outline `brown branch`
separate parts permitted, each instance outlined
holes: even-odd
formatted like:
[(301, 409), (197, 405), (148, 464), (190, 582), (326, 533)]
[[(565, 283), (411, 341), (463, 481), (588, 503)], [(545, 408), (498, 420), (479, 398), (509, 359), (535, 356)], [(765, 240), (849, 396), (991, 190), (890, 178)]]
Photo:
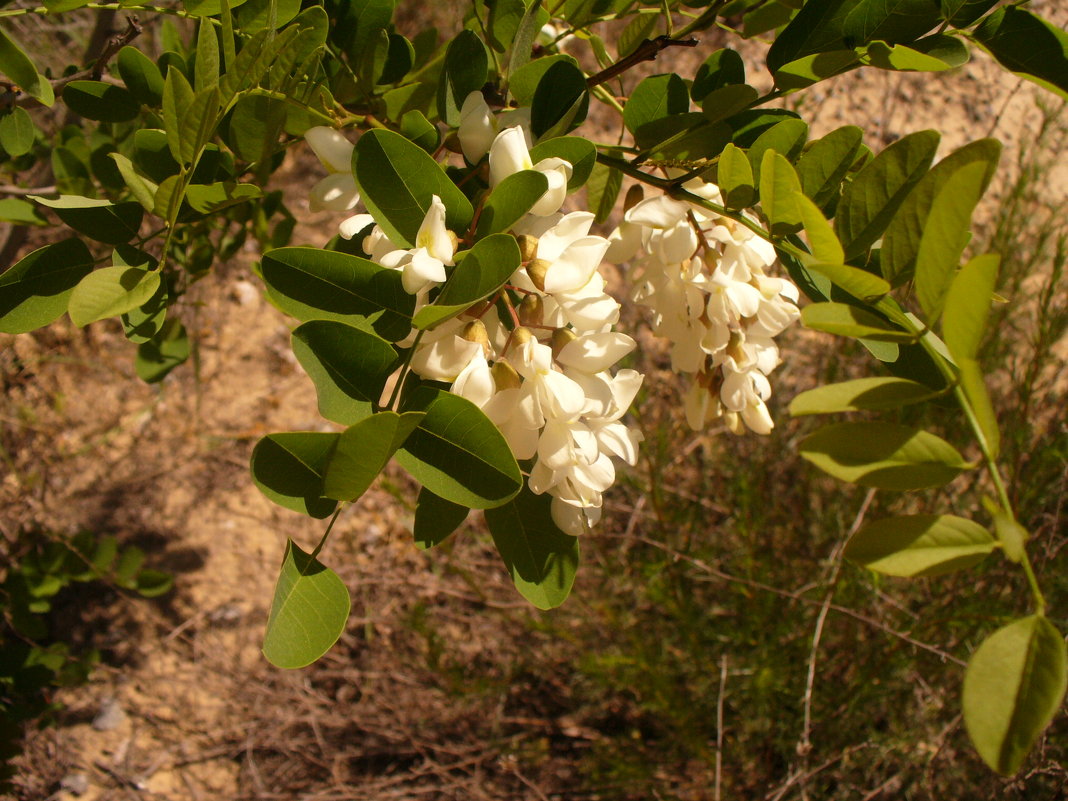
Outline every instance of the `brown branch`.
[(646, 39), (641, 42), (634, 51), (614, 64), (591, 76), (587, 80), (587, 87), (592, 88), (610, 80), (642, 62), (656, 59), (661, 51), (671, 46), (694, 47), (698, 44), (698, 40), (694, 38), (682, 39), (674, 39), (664, 34), (651, 40)]
[(36, 194), (40, 194), (45, 195), (54, 193), (58, 190), (55, 185), (39, 187), (23, 187), (12, 185), (0, 185), (0, 195), (21, 196), (26, 196)]

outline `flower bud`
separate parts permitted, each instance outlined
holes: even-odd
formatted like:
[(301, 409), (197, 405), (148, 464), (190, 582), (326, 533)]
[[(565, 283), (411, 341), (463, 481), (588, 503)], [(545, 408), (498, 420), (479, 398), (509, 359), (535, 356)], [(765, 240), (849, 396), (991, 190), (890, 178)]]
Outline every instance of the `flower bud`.
[(479, 318), (466, 324), (463, 329), (461, 335), (464, 340), (481, 345), (486, 358), (490, 357), (492, 353), (488, 333), (485, 325)]
[(556, 328), (552, 333), (550, 340), (550, 345), (552, 350), (553, 358), (557, 359), (564, 347), (577, 338), (575, 332), (566, 328)]
[(529, 262), (537, 257), (538, 247), (538, 238), (525, 234), (519, 234), (516, 238), (521, 254), (521, 262), (525, 263)]
[(628, 211), (643, 199), (644, 195), (644, 191), (641, 184), (633, 184), (628, 190), (625, 196), (624, 203), (624, 212)]
[(513, 366), (504, 359), (500, 359), (495, 362), (491, 368), (491, 374), (498, 392), (508, 389), (515, 389), (520, 387), (522, 382), (518, 373)]
[(545, 278), (549, 269), (552, 265), (552, 263), (544, 259), (535, 258), (527, 265), (526, 269), (527, 273), (535, 287), (541, 291), (545, 291)]
[(513, 330), (509, 338), (505, 351), (506, 353), (518, 350), (535, 338), (528, 328), (521, 326)]
[(457, 132), (452, 132), (444, 141), (444, 146), (449, 152), (456, 153), (462, 153), (463, 150), (460, 138)]
[(525, 326), (542, 326), (544, 318), (544, 302), (541, 296), (533, 293), (525, 296), (519, 305), (517, 311), (520, 322)]

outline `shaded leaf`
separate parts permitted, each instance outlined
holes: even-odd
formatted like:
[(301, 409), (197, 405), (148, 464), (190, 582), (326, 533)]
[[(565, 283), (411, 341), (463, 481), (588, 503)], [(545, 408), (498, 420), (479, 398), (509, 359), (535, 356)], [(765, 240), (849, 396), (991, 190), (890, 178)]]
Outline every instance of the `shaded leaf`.
[(603, 223), (608, 219), (615, 207), (615, 204), (622, 186), (622, 173), (618, 170), (596, 163), (593, 168), (589, 179), (586, 185), (586, 207), (595, 214), (595, 223)]
[(895, 327), (881, 317), (861, 307), (850, 304), (831, 302), (809, 304), (802, 309), (802, 322), (806, 327), (838, 335), (864, 339), (880, 342), (910, 342), (915, 340), (914, 335)]
[(37, 130), (29, 114), (22, 108), (15, 106), (6, 114), (0, 117), (0, 145), (11, 157), (17, 157), (29, 152), (32, 148), (37, 134)]
[(437, 101), (439, 116), (447, 125), (458, 126), (460, 121), (460, 109), (469, 93), (481, 89), (486, 81), (488, 73), (488, 56), (481, 40), (473, 31), (463, 30), (451, 40), (446, 51), (442, 73), (438, 84)]
[(988, 51), (1006, 68), (1068, 99), (1068, 33), (1038, 16), (1018, 7), (1000, 8), (985, 19), (973, 32), (974, 40)]
[(417, 497), (413, 531), (415, 543), (419, 548), (426, 549), (438, 545), (456, 530), (466, 519), (470, 510), (466, 507), (451, 502), (439, 497), (423, 486)]
[(292, 346), (295, 355), (315, 385), (320, 413), (324, 418), (346, 425), (357, 423), (371, 414), (373, 406), (381, 398), (386, 382), (399, 364), (400, 357), (392, 345), (369, 331), (336, 320), (312, 320), (297, 327), (292, 333)]
[(470, 401), (442, 390), (425, 386), (417, 389), (405, 403), (404, 411), (425, 411), (426, 415), (396, 455), (397, 461), (418, 481), (437, 495), (454, 503), (472, 508), (488, 508), (501, 505), (516, 495), (523, 482), (518, 466), (507, 443), (497, 427)]
[(155, 383), (161, 381), (175, 368), (183, 363), (189, 358), (191, 347), (187, 332), (183, 325), (176, 319), (170, 319), (165, 322), (153, 338), (139, 345), (135, 362), (135, 371), (141, 379), (147, 383)]
[(283, 507), (320, 519), (332, 515), (338, 502), (323, 496), (323, 478), (339, 434), (314, 432), (286, 432), (269, 435), (259, 440), (253, 451), (250, 463), (253, 481), (265, 496)]
[(864, 132), (856, 126), (844, 126), (809, 144), (795, 165), (805, 194), (809, 197), (823, 210), (828, 210), (839, 194), (841, 183), (860, 150)]
[(546, 158), (557, 157), (569, 162), (572, 166), (572, 173), (567, 184), (567, 192), (572, 192), (582, 187), (588, 179), (596, 162), (597, 151), (595, 145), (586, 138), (574, 136), (555, 136), (539, 143), (530, 150), (531, 161), (535, 164)]
[(588, 112), (589, 100), (585, 76), (581, 69), (566, 61), (561, 61), (551, 65), (541, 77), (531, 103), (531, 133), (537, 141), (566, 134), (584, 121)]
[(324, 475), (323, 496), (341, 501), (354, 501), (367, 490), (424, 416), (423, 412), (408, 412), (401, 414), (391, 411), (381, 411), (363, 419), (340, 434)]
[(30, 194), (30, 199), (53, 210), (60, 219), (72, 228), (93, 239), (112, 245), (124, 244), (137, 236), (143, 216), (144, 210), (138, 202), (125, 202), (114, 204), (106, 200), (88, 198), (75, 195), (62, 195), (57, 198), (48, 198)]
[(93, 270), (93, 257), (86, 245), (78, 238), (70, 238), (32, 251), (0, 276), (0, 332), (12, 334), (24, 333), (51, 323), (66, 311), (71, 294), (78, 283)]
[(486, 511), (485, 516), (497, 549), (508, 568), (513, 581), (521, 594), (536, 607), (544, 610), (558, 607), (567, 599), (573, 585), (578, 566), (579, 556), (578, 538), (562, 533), (554, 523), (550, 512), (551, 500), (549, 495), (535, 495), (525, 485), (520, 494), (506, 504)]

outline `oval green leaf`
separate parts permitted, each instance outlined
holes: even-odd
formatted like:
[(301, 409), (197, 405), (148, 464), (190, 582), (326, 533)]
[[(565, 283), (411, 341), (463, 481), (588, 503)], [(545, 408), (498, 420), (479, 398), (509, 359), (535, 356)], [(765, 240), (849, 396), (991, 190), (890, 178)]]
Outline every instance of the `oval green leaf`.
[(433, 304), (425, 307), (416, 314), (413, 322), (416, 327), (423, 329), (430, 328), (461, 313), (472, 305), (497, 291), (520, 266), (521, 255), (517, 242), (511, 235), (497, 233), (478, 241), (456, 267)]
[(515, 496), (523, 485), (523, 480), (517, 463), (503, 435), (478, 407), (469, 401), (444, 390), (422, 387), (414, 392), (405, 406), (405, 411), (425, 411), (426, 415), (396, 455), (397, 461), (418, 481), (437, 495), (455, 504), (482, 509), (500, 506)]
[(15, 157), (23, 155), (31, 150), (35, 139), (37, 130), (29, 114), (20, 107), (16, 106), (0, 118), (0, 145), (10, 156)]
[(327, 419), (351, 426), (367, 417), (381, 397), (387, 380), (399, 364), (399, 355), (391, 344), (369, 331), (335, 320), (312, 320), (294, 329), (292, 336), (292, 346), (296, 357), (315, 384), (320, 414)]
[(392, 411), (382, 411), (365, 418), (341, 433), (328, 463), (324, 477), (324, 496), (342, 501), (354, 501), (367, 490), (424, 416), (423, 412), (406, 412), (402, 415)]
[(164, 80), (159, 68), (154, 62), (135, 47), (125, 46), (119, 51), (116, 61), (118, 71), (128, 90), (134, 98), (142, 104), (155, 108), (161, 107), (164, 85)]
[(1068, 661), (1063, 635), (1042, 615), (1033, 615), (1013, 622), (995, 632), (982, 642), (970, 659), (964, 678), (962, 701), (965, 727), (982, 760), (993, 770), (1007, 776), (1015, 774), (1042, 733), (1060, 707), (1068, 681)]
[(141, 105), (137, 98), (125, 88), (100, 81), (78, 80), (69, 83), (63, 88), (62, 99), (71, 110), (88, 119), (106, 122), (122, 122), (134, 119), (139, 115)]
[(92, 322), (130, 312), (145, 304), (154, 296), (160, 285), (160, 275), (157, 271), (125, 266), (112, 266), (93, 271), (84, 277), (75, 288), (70, 298), (68, 312), (75, 325), (82, 327)]
[(996, 542), (987, 529), (967, 519), (951, 515), (911, 515), (878, 520), (857, 531), (846, 544), (844, 556), (876, 572), (899, 577), (913, 577), (936, 576), (967, 568), (977, 563), (994, 550)]
[(476, 234), (479, 238), (498, 232), (505, 231), (526, 214), (548, 189), (548, 181), (544, 174), (533, 170), (523, 170), (507, 177), (494, 189), (485, 202), (479, 217)]
[(795, 397), (790, 404), (789, 411), (794, 416), (868, 410), (884, 410), (897, 408), (929, 399), (939, 394), (921, 383), (906, 379), (891, 377), (870, 377), (832, 384), (806, 391)]
[(946, 441), (928, 432), (906, 426), (877, 422), (848, 422), (825, 426), (807, 437), (799, 447), (801, 455), (822, 470), (841, 480), (869, 487), (901, 491), (941, 486), (949, 482), (969, 466), (957, 450)]
[(550, 512), (551, 500), (549, 495), (535, 495), (524, 485), (522, 492), (506, 504), (486, 511), (485, 516), (496, 547), (507, 567), (517, 590), (535, 607), (545, 610), (558, 607), (566, 600), (573, 586), (579, 562), (579, 547), (578, 538), (564, 533), (555, 525)]
[(567, 184), (568, 192), (576, 191), (586, 183), (596, 162), (597, 151), (595, 145), (590, 141), (582, 137), (570, 136), (558, 136), (543, 141), (533, 147), (529, 153), (533, 165), (546, 158), (555, 157), (561, 158), (570, 163), (572, 167), (572, 172)]
[(474, 214), (471, 203), (430, 156), (418, 146), (392, 131), (376, 129), (363, 134), (357, 142), (353, 152), (353, 171), (362, 198), (375, 219), (391, 239), (401, 245), (412, 246), (434, 195), (439, 197), (446, 208), (446, 227), (459, 235), (464, 233)]
[(335, 433), (307, 432), (286, 432), (269, 435), (261, 439), (253, 450), (250, 464), (253, 481), (266, 497), (283, 507), (320, 519), (332, 515), (338, 502), (323, 496), (323, 479), (331, 454), (339, 436)]
[(336, 573), (323, 565), (311, 554), (306, 553), (289, 540), (277, 583), (264, 637), (263, 654), (276, 667), (291, 669), (305, 667), (318, 659), (334, 645), (344, 630), (351, 608), (351, 600), (347, 589)]
[(424, 550), (439, 544), (455, 531), (466, 519), (470, 509), (446, 500), (436, 495), (426, 488), (422, 486), (417, 498), (413, 529), (414, 540), (417, 547)]
[(93, 257), (86, 245), (78, 238), (70, 238), (32, 251), (0, 276), (0, 332), (12, 334), (24, 333), (51, 323), (65, 312), (74, 288), (93, 270)]

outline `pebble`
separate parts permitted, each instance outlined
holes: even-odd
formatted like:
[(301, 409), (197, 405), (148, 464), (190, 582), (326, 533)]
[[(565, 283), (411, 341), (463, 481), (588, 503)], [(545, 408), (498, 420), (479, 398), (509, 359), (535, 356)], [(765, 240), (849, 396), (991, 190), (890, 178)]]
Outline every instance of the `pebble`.
[(72, 773), (63, 777), (60, 781), (60, 788), (76, 796), (80, 796), (86, 793), (89, 788), (89, 780), (86, 774), (82, 773)]
[(98, 713), (91, 724), (94, 729), (100, 731), (108, 731), (116, 729), (125, 721), (127, 717), (116, 698), (111, 697), (104, 700)]

